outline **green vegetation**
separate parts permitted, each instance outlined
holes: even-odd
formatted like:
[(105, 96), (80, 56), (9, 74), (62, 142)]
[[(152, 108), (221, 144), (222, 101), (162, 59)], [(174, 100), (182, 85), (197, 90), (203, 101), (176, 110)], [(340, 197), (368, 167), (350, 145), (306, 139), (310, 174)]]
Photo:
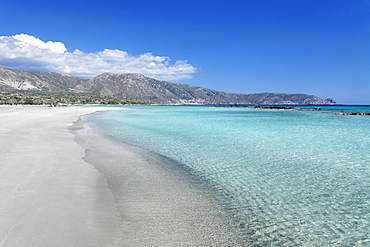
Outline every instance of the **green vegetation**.
[(141, 100), (137, 100), (124, 97), (112, 96), (89, 95), (75, 94), (46, 94), (24, 93), (18, 93), (0, 92), (0, 105), (48, 105), (55, 106), (59, 104), (76, 105), (92, 104), (107, 105), (107, 104), (112, 105), (140, 104), (149, 104), (149, 102), (145, 102)]
[(116, 100), (110, 100), (109, 99), (108, 104), (115, 104), (113, 105), (119, 104)]
[(24, 104), (27, 105), (33, 105), (34, 104), (34, 100), (29, 98), (25, 100)]

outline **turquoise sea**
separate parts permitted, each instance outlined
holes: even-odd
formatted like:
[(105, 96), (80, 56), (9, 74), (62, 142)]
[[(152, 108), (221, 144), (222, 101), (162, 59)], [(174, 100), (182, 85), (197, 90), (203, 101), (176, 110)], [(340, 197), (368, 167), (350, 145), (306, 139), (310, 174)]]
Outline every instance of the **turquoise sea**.
[(89, 120), (96, 126), (119, 141), (141, 148), (168, 158), (188, 174), (200, 182), (202, 186), (225, 212), (248, 245), (255, 246), (370, 246), (370, 116), (337, 115), (338, 112), (353, 111), (370, 112), (370, 107), (362, 106), (344, 106), (320, 107), (327, 109), (318, 111), (262, 110), (247, 108), (217, 108), (201, 106), (131, 106), (129, 110), (104, 112), (90, 116)]

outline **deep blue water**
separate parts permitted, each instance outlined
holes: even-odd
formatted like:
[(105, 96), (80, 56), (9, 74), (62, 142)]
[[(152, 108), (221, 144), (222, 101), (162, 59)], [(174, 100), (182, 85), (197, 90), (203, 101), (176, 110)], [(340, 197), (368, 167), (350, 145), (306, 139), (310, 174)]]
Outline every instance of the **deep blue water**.
[(262, 110), (243, 108), (232, 108), (149, 106), (151, 107), (131, 107), (130, 110), (106, 112), (90, 116), (90, 120), (98, 127), (118, 140), (164, 156), (176, 161), (192, 176), (200, 181), (221, 207), (227, 213), (248, 243), (259, 246), (370, 246), (370, 116), (355, 116), (335, 115), (341, 111), (353, 111), (370, 112), (370, 107), (358, 106), (346, 107), (342, 106), (324, 107), (327, 111), (308, 111)]

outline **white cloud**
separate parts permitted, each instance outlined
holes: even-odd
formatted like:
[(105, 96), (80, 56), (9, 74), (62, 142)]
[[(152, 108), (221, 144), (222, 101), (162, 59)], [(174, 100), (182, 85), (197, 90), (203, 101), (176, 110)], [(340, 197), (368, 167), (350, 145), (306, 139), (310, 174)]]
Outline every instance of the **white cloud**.
[(187, 61), (178, 61), (171, 63), (170, 57), (160, 56), (156, 56), (151, 53), (147, 53), (135, 56), (123, 51), (115, 49), (108, 49), (95, 53), (85, 53), (77, 49), (73, 52), (69, 52), (63, 43), (50, 41), (45, 42), (33, 36), (25, 34), (19, 34), (12, 36), (0, 36), (0, 65), (8, 66), (15, 69), (30, 70), (64, 73), (85, 78), (90, 78), (105, 72), (118, 73), (116, 74), (127, 73), (138, 73), (161, 80), (179, 80), (192, 78), (192, 74), (197, 72), (197, 68), (187, 63)]
[(55, 42), (49, 41), (45, 43), (39, 39), (38, 39), (33, 36), (25, 34), (20, 34), (12, 36), (13, 39), (20, 41), (21, 45), (32, 46), (40, 48), (49, 50), (53, 52), (60, 53), (67, 51), (65, 45), (60, 42)]

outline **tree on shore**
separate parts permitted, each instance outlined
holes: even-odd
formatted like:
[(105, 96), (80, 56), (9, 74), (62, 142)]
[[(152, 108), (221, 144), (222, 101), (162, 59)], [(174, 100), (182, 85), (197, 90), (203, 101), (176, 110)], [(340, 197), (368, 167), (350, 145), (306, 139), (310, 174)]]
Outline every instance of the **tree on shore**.
[(30, 98), (27, 98), (24, 103), (26, 105), (33, 105), (34, 104), (34, 100)]

